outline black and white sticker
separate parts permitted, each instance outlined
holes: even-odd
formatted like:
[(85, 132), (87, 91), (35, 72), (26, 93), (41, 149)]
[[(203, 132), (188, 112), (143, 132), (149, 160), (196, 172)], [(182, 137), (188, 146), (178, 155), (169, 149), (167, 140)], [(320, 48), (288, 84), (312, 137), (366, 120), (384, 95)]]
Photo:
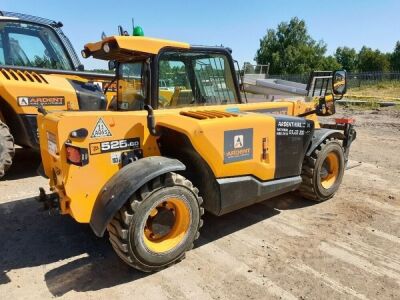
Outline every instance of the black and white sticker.
[(285, 119), (279, 119), (281, 120), (277, 120), (277, 124), (276, 131), (277, 136), (304, 136), (305, 132), (306, 124), (306, 122), (297, 120)]
[(110, 130), (107, 126), (103, 119), (104, 118), (99, 118), (93, 131), (91, 136), (92, 138), (111, 137), (112, 135)]
[(109, 155), (112, 155), (110, 156), (111, 158), (111, 164), (120, 164), (121, 162), (121, 152), (113, 152)]

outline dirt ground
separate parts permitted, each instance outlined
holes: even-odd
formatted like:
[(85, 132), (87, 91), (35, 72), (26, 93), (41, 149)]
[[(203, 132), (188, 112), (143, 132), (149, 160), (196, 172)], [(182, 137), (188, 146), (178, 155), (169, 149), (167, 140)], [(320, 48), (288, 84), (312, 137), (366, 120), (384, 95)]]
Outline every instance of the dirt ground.
[(206, 214), (201, 237), (194, 248), (181, 263), (156, 274), (144, 274), (128, 268), (114, 254), (106, 238), (96, 238), (88, 226), (78, 224), (66, 216), (49, 216), (48, 212), (41, 211), (34, 197), (39, 186), (47, 186), (47, 181), (34, 174), (40, 158), (33, 153), (22, 150), (18, 151), (15, 165), (5, 179), (0, 182), (0, 299), (43, 299), (57, 297), (68, 299), (301, 299), (400, 299), (400, 127), (400, 111), (395, 109), (369, 111), (340, 111), (338, 115), (354, 115), (357, 120), (358, 137), (352, 147), (351, 162), (362, 162), (361, 166), (347, 170), (342, 186), (336, 196), (327, 202), (316, 204), (290, 194), (217, 218)]

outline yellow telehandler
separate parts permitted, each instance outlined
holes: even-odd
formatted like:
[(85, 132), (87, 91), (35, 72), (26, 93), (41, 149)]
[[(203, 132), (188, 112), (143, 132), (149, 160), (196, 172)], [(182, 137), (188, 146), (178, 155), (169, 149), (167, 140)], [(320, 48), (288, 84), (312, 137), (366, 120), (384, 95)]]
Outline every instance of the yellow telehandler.
[[(85, 46), (82, 52), (83, 56), (111, 61), (110, 66), (115, 67), (117, 79), (117, 103), (113, 111), (91, 112), (44, 112), (38, 118), (41, 154), (46, 175), (50, 178), (50, 186), (54, 194), (47, 195), (42, 191), (40, 198), (81, 223), (89, 223), (95, 234), (101, 237), (107, 232), (111, 243), (118, 256), (130, 266), (146, 272), (157, 271), (181, 260), (199, 236), (204, 210), (216, 215), (221, 215), (288, 192), (297, 191), (306, 198), (321, 202), (331, 198), (339, 188), (342, 181), (351, 144), (356, 135), (353, 125), (345, 120), (337, 124), (323, 124), (317, 117), (334, 113), (335, 98), (343, 96), (346, 89), (346, 73), (342, 71), (333, 72), (330, 86), (325, 83), (323, 96), (298, 100), (283, 100), (275, 102), (248, 103), (242, 98), (230, 50), (223, 47), (206, 47), (147, 37), (139, 34), (135, 36), (113, 36)], [(345, 82), (338, 85), (336, 79)]]

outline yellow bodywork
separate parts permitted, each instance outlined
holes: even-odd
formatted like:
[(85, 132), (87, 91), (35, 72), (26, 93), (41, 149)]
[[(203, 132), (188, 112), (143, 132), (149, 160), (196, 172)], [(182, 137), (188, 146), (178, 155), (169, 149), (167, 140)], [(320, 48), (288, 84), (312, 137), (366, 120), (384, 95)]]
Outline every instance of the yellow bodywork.
[[(64, 112), (54, 113), (45, 117), (39, 115), (39, 134), (48, 138), (40, 138), (40, 145), (45, 172), (49, 176), (52, 189), (60, 195), (61, 212), (65, 214), (71, 214), (78, 222), (89, 223), (93, 206), (97, 197), (108, 180), (120, 169), (121, 165), (112, 163), (112, 153), (95, 154), (101, 142), (118, 140), (139, 137), (144, 157), (160, 155), (156, 137), (150, 135), (146, 125), (147, 111), (108, 112)], [(256, 111), (268, 109), (278, 109), (290, 116), (312, 109), (314, 104), (310, 102), (289, 102), (284, 102), (207, 106), (203, 106), (175, 109), (162, 109), (155, 111), (157, 126), (171, 129), (181, 133), (188, 137), (193, 147), (208, 164), (216, 178), (246, 175), (252, 175), (261, 180), (269, 180), (274, 178), (275, 164), (275, 117), (270, 114), (262, 114)], [(224, 164), (224, 132), (228, 130), (253, 128), (253, 159), (228, 164)], [(89, 164), (81, 167), (67, 163), (65, 145), (69, 139), (74, 146), (89, 149)], [(182, 115), (181, 112), (211, 110), (225, 112), (238, 111), (229, 117), (208, 119), (201, 120)], [(93, 138), (91, 136), (100, 118), (105, 122), (112, 135), (107, 137)], [(86, 128), (90, 134), (84, 139), (71, 138), (69, 133), (80, 128)], [(267, 155), (263, 157), (263, 139), (266, 139)], [(316, 127), (320, 127), (315, 115), (310, 115), (308, 119), (313, 119)]]

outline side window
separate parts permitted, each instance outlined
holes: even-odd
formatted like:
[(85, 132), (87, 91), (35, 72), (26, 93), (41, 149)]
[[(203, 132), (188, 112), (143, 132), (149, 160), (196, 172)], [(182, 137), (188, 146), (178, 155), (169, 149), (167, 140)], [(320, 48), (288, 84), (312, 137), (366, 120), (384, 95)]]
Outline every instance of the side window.
[[(230, 71), (229, 65), (226, 65), (226, 61), (225, 57), (217, 55), (213, 56), (208, 57), (195, 60), (195, 70), (196, 79), (201, 89), (201, 92), (208, 101), (208, 102), (218, 104), (235, 103), (234, 85)], [(229, 76), (227, 76), (227, 72), (229, 69)]]
[(42, 25), (27, 23), (20, 21), (0, 21), (0, 36), (3, 37), (3, 46), (5, 51), (0, 50), (0, 63), (18, 66), (56, 69), (65, 70), (72, 70), (73, 66), (68, 55), (56, 33), (52, 28)]
[(160, 60), (159, 75), (159, 108), (182, 106), (188, 105), (193, 103), (194, 99), (187, 72), (187, 69), (184, 62), (175, 60), (169, 60), (166, 58)]
[(171, 51), (162, 52), (159, 61), (159, 83), (158, 81), (159, 97), (158, 101), (160, 108), (168, 108), (192, 106), (221, 105), (221, 104), (238, 103), (239, 96), (234, 81), (235, 72), (231, 68), (231, 64), (228, 56), (223, 53), (216, 53), (209, 51)]
[(51, 59), (47, 50), (43, 43), (39, 37), (21, 34), (15, 33), (9, 33), (10, 49), (10, 53), (13, 64), (19, 66), (32, 66), (44, 68), (51, 68), (52, 64)]
[(4, 65), (5, 63), (4, 51), (3, 44), (3, 39), (1, 33), (0, 35), (0, 64)]

